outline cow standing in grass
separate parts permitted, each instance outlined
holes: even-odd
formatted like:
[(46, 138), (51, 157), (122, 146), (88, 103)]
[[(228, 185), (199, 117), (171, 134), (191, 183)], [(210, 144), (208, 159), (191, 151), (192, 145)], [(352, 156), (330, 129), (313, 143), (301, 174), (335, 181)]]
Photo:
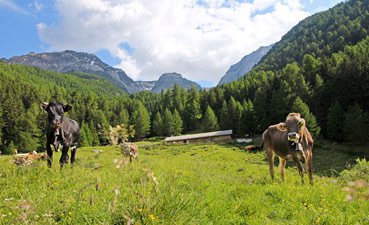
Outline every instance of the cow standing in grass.
[(121, 143), (121, 152), (124, 158), (129, 158), (130, 160), (130, 162), (132, 162), (132, 158), (135, 158), (138, 162), (138, 148), (136, 144), (134, 143)]
[(304, 169), (302, 163), (305, 163), (309, 178), (310, 184), (313, 184), (312, 170), (312, 150), (314, 141), (310, 133), (305, 125), (305, 121), (299, 113), (290, 113), (287, 117), (285, 122), (275, 125), (270, 126), (263, 134), (263, 145), (265, 145), (267, 159), (269, 163), (269, 170), (271, 178), (274, 179), (274, 152), (279, 158), (279, 163), (281, 178), (284, 182), (285, 178), (284, 175), (286, 162), (288, 158), (292, 157), (292, 159), (296, 164), (301, 178), (301, 182), (304, 183), (303, 175), (304, 173)]
[(60, 160), (60, 165), (61, 167), (68, 162), (69, 158), (68, 154), (69, 148), (72, 148), (71, 153), (71, 164), (73, 164), (75, 160), (76, 152), (78, 144), (80, 137), (80, 128), (77, 122), (64, 116), (64, 113), (68, 111), (72, 108), (70, 105), (66, 105), (59, 103), (54, 102), (48, 103), (42, 102), (40, 106), (48, 115), (47, 125), (46, 130), (46, 137), (47, 141), (46, 146), (48, 157), (48, 166), (51, 167), (53, 158), (53, 152), (51, 146), (52, 145), (57, 152), (60, 144), (62, 147), (62, 154)]

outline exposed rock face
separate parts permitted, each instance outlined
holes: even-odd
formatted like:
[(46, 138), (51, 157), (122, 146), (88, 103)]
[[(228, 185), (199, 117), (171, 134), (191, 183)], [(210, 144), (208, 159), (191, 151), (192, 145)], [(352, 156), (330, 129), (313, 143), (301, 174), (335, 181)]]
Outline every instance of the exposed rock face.
[(111, 67), (105, 63), (96, 56), (92, 54), (67, 50), (62, 52), (42, 53), (37, 54), (32, 52), (26, 55), (13, 57), (8, 60), (4, 59), (7, 63), (14, 64), (20, 64), (29, 65), (52, 71), (64, 73), (82, 72), (85, 73), (98, 75), (110, 81), (129, 93), (133, 93), (147, 90), (159, 93), (161, 90), (165, 90), (169, 87), (172, 88), (176, 82), (181, 87), (188, 89), (193, 84), (198, 90), (202, 87), (196, 83), (182, 77), (182, 75), (175, 73), (166, 73), (161, 76), (158, 81), (133, 81), (123, 70)]
[(157, 81), (136, 81), (137, 85), (139, 86), (142, 91), (150, 91), (152, 90), (154, 86)]
[(169, 88), (173, 88), (174, 86), (174, 84), (176, 84), (180, 87), (184, 87), (184, 88), (188, 89), (192, 86), (190, 85), (194, 85), (197, 90), (201, 89), (201, 86), (195, 82), (194, 82), (182, 77), (182, 75), (177, 73), (166, 73), (161, 75), (158, 81), (156, 81), (154, 86), (152, 89), (152, 91), (158, 93), (162, 91), (160, 90), (166, 90), (169, 86)]
[(267, 54), (267, 52), (274, 46), (272, 45), (269, 46), (261, 47), (255, 51), (250, 54), (245, 56), (237, 63), (231, 66), (230, 68), (226, 73), (221, 79), (218, 84), (219, 85), (226, 83), (229, 83), (233, 81), (238, 79), (243, 76), (248, 72), (260, 61), (263, 56)]
[(65, 73), (80, 72), (99, 75), (104, 78), (114, 83), (129, 93), (133, 93), (141, 90), (139, 86), (129, 77), (127, 75), (123, 70), (111, 67), (102, 61), (95, 55), (86, 53), (67, 50), (62, 52), (42, 53), (38, 54), (32, 53), (32, 52), (26, 55), (13, 57), (6, 61), (9, 63), (29, 65), (37, 67), (48, 70)]

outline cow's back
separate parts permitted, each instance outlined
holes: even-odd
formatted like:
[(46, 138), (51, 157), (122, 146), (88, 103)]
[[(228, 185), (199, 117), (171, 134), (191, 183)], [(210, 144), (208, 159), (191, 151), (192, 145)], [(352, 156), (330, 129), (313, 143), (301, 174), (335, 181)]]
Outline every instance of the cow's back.
[(78, 123), (74, 120), (68, 118), (64, 118), (64, 123), (63, 121), (62, 127), (64, 138), (65, 140), (70, 142), (71, 144), (75, 144), (79, 142), (80, 136), (80, 128)]
[(278, 124), (277, 125), (273, 125), (268, 128), (263, 134), (263, 140), (266, 147), (271, 149), (278, 155), (282, 157), (286, 157), (289, 153), (288, 148), (287, 134), (288, 136), (287, 130), (284, 130), (280, 128)]

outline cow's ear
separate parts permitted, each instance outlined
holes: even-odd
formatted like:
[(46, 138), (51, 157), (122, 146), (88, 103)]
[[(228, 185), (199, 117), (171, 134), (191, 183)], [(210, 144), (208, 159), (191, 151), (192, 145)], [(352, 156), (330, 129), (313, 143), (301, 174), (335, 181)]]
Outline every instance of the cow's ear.
[(306, 123), (304, 119), (301, 119), (298, 123), (299, 128), (300, 127), (304, 127)]
[(44, 102), (43, 101), (40, 105), (40, 108), (45, 112), (47, 112), (48, 103)]
[(286, 131), (287, 129), (287, 124), (285, 123), (280, 123), (277, 125), (277, 129), (282, 131)]
[(65, 112), (66, 112), (72, 109), (72, 106), (71, 106), (67, 104), (68, 105), (64, 105), (63, 110)]

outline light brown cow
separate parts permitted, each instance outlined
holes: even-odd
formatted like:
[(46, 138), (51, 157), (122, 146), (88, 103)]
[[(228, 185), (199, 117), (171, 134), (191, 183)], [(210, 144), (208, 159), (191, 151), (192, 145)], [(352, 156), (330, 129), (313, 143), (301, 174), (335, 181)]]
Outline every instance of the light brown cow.
[(135, 158), (138, 162), (138, 148), (136, 144), (134, 143), (126, 143), (126, 142), (121, 144), (121, 152), (124, 158), (128, 158), (129, 156), (130, 162), (132, 162), (132, 158)]
[(291, 158), (296, 164), (301, 178), (301, 182), (304, 183), (303, 175), (304, 171), (302, 163), (305, 163), (309, 178), (310, 184), (313, 184), (312, 169), (312, 150), (314, 141), (305, 124), (305, 120), (301, 117), (299, 113), (290, 113), (287, 117), (285, 122), (270, 126), (263, 134), (263, 145), (265, 145), (266, 151), (266, 156), (269, 163), (269, 170), (271, 178), (274, 179), (274, 152), (279, 158), (279, 164), (281, 179), (285, 180), (284, 172), (287, 159)]

